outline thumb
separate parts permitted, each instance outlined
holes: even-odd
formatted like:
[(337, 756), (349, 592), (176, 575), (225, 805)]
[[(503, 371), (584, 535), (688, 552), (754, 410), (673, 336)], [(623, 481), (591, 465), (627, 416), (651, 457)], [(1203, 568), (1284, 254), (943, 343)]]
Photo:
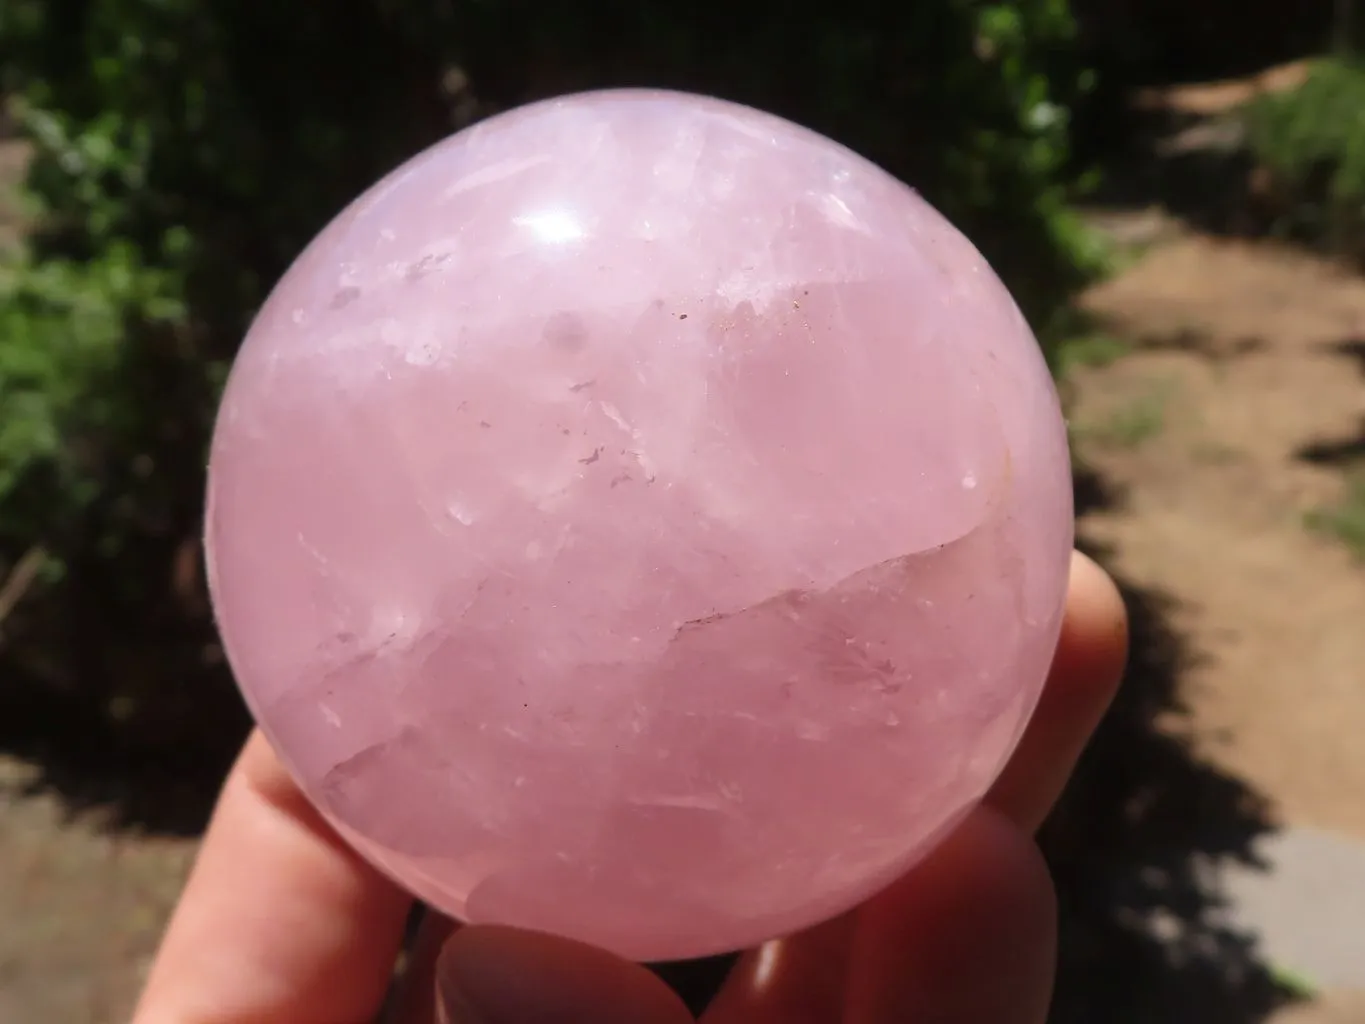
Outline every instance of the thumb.
[(670, 988), (647, 969), (606, 952), (565, 939), (499, 926), (468, 926), (456, 932), (446, 943), (436, 963), (437, 1018), (443, 1024), (691, 1024), (693, 1018)]

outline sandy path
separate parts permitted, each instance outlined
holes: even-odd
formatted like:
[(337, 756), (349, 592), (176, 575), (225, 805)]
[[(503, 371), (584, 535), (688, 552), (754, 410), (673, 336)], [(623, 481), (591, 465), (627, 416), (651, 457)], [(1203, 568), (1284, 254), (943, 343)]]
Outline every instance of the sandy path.
[[(1116, 549), (1115, 565), (1132, 580), (1171, 593), (1178, 605), (1177, 626), (1197, 639), (1199, 660), (1184, 684), (1190, 717), (1171, 726), (1192, 730), (1202, 751), (1266, 794), (1283, 820), (1365, 835), (1365, 758), (1359, 748), (1365, 729), (1365, 572), (1339, 543), (1305, 528), (1305, 513), (1340, 496), (1341, 469), (1312, 463), (1303, 453), (1357, 439), (1365, 427), (1365, 363), (1354, 345), (1365, 332), (1365, 281), (1318, 260), (1268, 247), (1227, 244), (1193, 236), (1170, 243), (1087, 297), (1087, 305), (1137, 340), (1138, 350), (1106, 367), (1078, 372), (1073, 420), (1085, 458), (1128, 494), (1122, 507), (1091, 516), (1084, 531)], [(1143, 431), (1121, 428), (1140, 414), (1152, 421)]]

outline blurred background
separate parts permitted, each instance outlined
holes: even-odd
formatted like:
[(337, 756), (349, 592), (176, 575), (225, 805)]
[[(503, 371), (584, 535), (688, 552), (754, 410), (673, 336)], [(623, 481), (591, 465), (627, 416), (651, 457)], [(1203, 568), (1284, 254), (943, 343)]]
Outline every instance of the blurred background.
[(0, 596), (0, 1021), (103, 1024), (124, 1019), (191, 858), (218, 782), (248, 725), (212, 632), (198, 553), (205, 447), (219, 385), (255, 306), (304, 243), (356, 193), (422, 146), (489, 113), (547, 94), (604, 85), (661, 85), (710, 92), (770, 109), (831, 134), (914, 184), (973, 238), (1009, 283), (1046, 344), (1071, 416), (1082, 543), (1122, 581), (1136, 625), (1127, 685), (1043, 839), (1062, 898), (1064, 929), (1056, 1024), (1365, 1022), (1365, 753), (1365, 517), (1365, 61), (1365, 4), (1350, 0), (840, 0), (692, 0), (331, 0), (0, 0)]

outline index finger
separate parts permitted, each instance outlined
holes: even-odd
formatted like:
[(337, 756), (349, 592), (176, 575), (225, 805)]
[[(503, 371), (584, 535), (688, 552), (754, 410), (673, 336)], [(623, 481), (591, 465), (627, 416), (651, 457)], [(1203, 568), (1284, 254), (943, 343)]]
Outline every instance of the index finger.
[(411, 899), (352, 851), (302, 796), (261, 734), (252, 735), (228, 778), (192, 874), (171, 921), (132, 1024), (310, 1024), (358, 1024), (372, 1020), (379, 1009), (391, 977)]

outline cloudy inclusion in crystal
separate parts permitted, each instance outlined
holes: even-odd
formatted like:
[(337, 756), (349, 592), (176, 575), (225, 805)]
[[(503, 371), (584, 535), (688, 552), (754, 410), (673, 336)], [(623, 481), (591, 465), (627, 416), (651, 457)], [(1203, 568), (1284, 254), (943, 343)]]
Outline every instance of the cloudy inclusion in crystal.
[(207, 544), (211, 586), (225, 646), (248, 703), (305, 792), (356, 848), (422, 898), (458, 917), (557, 931), (642, 960), (697, 956), (756, 943), (843, 911), (908, 868), (979, 799), (1001, 769), (1037, 699), (1059, 628), (1072, 535), (1069, 459), (1055, 392), (1035, 342), (1009, 295), (973, 246), (910, 189), (833, 142), (768, 115), (719, 101), (662, 92), (605, 92), (544, 102), (491, 119), (428, 150), (375, 186), (327, 227), (278, 284), (243, 344), (222, 403), (211, 458)]

